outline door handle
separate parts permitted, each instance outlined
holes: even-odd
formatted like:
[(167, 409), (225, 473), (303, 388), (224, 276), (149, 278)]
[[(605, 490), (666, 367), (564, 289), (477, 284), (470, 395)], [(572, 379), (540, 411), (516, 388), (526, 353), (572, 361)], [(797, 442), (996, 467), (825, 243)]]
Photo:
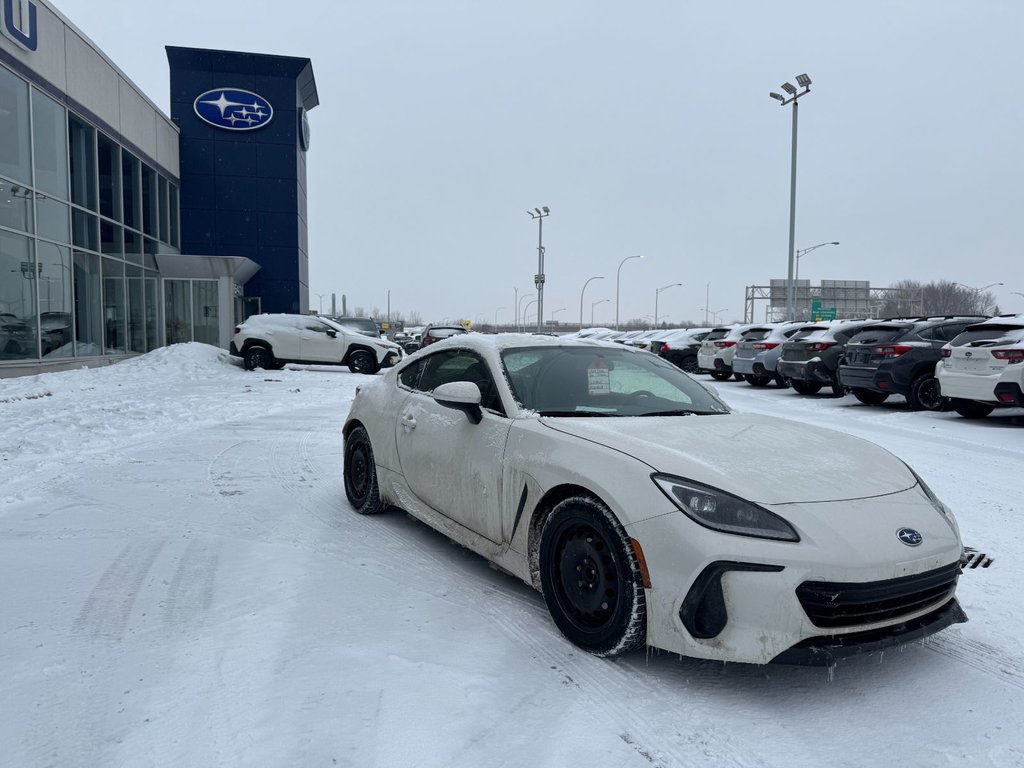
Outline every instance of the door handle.
[(402, 426), (410, 429), (414, 429), (417, 424), (415, 417), (411, 414), (406, 413), (401, 418)]

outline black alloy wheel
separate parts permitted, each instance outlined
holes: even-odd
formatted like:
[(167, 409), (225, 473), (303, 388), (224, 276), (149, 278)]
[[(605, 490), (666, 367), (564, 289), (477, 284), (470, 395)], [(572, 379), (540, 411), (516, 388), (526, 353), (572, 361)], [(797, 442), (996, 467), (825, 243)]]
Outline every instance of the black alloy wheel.
[(257, 369), (272, 370), (274, 365), (274, 358), (271, 352), (267, 347), (260, 345), (252, 345), (244, 352), (244, 368), (251, 371)]
[(685, 372), (691, 374), (697, 374), (699, 371), (696, 355), (689, 355), (681, 358), (674, 359), (673, 362), (681, 369)]
[(344, 445), (343, 471), (346, 496), (357, 513), (364, 514), (374, 514), (383, 510), (384, 506), (380, 499), (372, 448), (368, 435), (362, 426), (358, 426), (348, 435)]
[(562, 633), (574, 644), (597, 656), (614, 657), (641, 647), (646, 643), (646, 598), (637, 557), (624, 530), (607, 506), (591, 497), (577, 496), (563, 501), (556, 506), (544, 524), (540, 536), (539, 561), (542, 592), (552, 618)]
[(867, 405), (875, 405), (880, 404), (887, 400), (890, 394), (862, 388), (852, 388), (851, 392), (858, 401)]
[(981, 402), (957, 398), (953, 398), (950, 402), (954, 411), (963, 418), (974, 419), (983, 418), (987, 416), (994, 410), (994, 406)]
[(948, 399), (942, 396), (938, 380), (932, 374), (923, 374), (913, 381), (906, 396), (907, 401), (913, 410), (941, 411), (948, 405)]
[(352, 373), (368, 374), (374, 374), (379, 370), (376, 359), (370, 351), (362, 350), (357, 350), (349, 356), (348, 367)]

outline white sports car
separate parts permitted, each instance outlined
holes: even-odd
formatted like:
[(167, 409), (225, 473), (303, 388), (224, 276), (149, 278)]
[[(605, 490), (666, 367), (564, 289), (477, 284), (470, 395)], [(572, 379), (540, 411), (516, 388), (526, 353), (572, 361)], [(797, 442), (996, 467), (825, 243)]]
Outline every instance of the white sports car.
[[(538, 336), (470, 334), (440, 342), (358, 389), (344, 427), (344, 483), (349, 502), (361, 514), (399, 507), (540, 590), (556, 625), (571, 642), (596, 655), (612, 656), (648, 645), (692, 657), (758, 663), (834, 664), (840, 657), (919, 639), (967, 618), (954, 598), (963, 550), (955, 518), (905, 463), (874, 444), (840, 433), (779, 419), (733, 413), (712, 391), (660, 357), (622, 345)], [(772, 446), (770, 472), (764, 446)]]

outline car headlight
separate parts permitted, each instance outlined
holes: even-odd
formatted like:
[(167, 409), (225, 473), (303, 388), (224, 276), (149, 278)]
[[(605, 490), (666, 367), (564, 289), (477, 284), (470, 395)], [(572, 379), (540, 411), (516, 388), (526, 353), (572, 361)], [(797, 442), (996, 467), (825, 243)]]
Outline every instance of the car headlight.
[(916, 472), (913, 468), (906, 464), (904, 464), (918, 482), (918, 487), (930, 502), (934, 508), (938, 511), (957, 534), (959, 537), (959, 527), (952, 512), (935, 494), (920, 476)]
[(776, 540), (796, 542), (801, 539), (791, 525), (779, 516), (752, 503), (720, 490), (684, 479), (664, 474), (653, 474), (652, 479), (663, 493), (686, 515), (702, 526), (725, 533)]

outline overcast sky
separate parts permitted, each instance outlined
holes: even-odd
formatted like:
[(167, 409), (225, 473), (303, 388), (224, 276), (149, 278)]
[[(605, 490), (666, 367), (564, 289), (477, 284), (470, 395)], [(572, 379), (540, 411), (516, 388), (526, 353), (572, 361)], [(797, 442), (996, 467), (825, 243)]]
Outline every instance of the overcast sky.
[(643, 254), (621, 267), (620, 319), (654, 315), (656, 288), (682, 283), (659, 294), (657, 313), (670, 323), (703, 320), (706, 305), (723, 319), (742, 319), (745, 287), (787, 276), (792, 111), (767, 96), (804, 71), (813, 79), (812, 92), (800, 99), (796, 248), (837, 240), (800, 260), (801, 278), (869, 281), (878, 288), (902, 279), (957, 281), (976, 288), (1003, 281), (992, 290), (1004, 310), (1024, 311), (1024, 219), (1024, 45), (1024, 4), (1013, 0), (886, 2), (682, 2), (395, 0), (140, 2), (133, 0), (53, 0), (163, 110), (169, 111), (167, 44), (310, 57), (322, 104), (310, 113), (312, 143), (309, 155), (310, 303), (317, 309), (320, 294), (347, 294), (349, 307), (381, 308), (417, 311), (427, 320), (514, 321), (516, 297), (534, 293), (538, 231), (526, 210), (547, 204), (552, 214), (545, 221), (545, 319), (578, 322), (583, 284), (590, 276), (582, 314), (602, 325), (615, 322), (616, 273), (624, 257)]

